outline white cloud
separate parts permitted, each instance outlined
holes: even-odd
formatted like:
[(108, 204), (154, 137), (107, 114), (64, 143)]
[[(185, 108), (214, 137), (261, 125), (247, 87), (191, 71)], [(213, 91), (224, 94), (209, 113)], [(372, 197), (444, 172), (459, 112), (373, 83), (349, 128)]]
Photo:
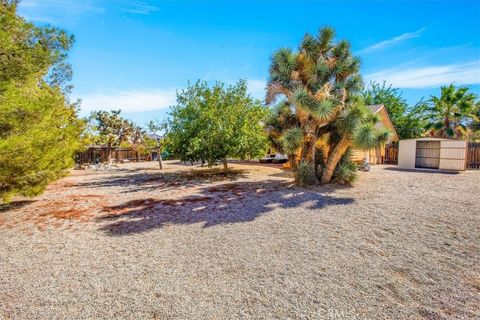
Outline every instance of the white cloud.
[(416, 38), (420, 37), (423, 32), (428, 28), (424, 27), (414, 32), (406, 33), (400, 35), (395, 37), (375, 44), (369, 47), (360, 50), (361, 53), (365, 53), (373, 51), (387, 47), (396, 44), (396, 43), (410, 39)]
[(263, 100), (265, 96), (265, 92), (266, 82), (263, 80), (247, 80), (248, 89), (252, 97), (262, 100)]
[(453, 64), (411, 68), (396, 68), (384, 70), (365, 75), (366, 81), (374, 81), (381, 82), (385, 81), (395, 87), (402, 88), (421, 88), (436, 87), (452, 83), (468, 85), (471, 84), (480, 84), (480, 60), (462, 64)]
[(142, 0), (108, 0), (103, 2), (91, 0), (25, 0), (20, 2), (19, 9), (19, 13), (24, 16), (33, 21), (50, 23), (69, 22), (69, 23), (76, 22), (83, 16), (90, 13), (98, 13), (105, 12), (108, 7), (125, 13), (146, 15), (159, 10), (159, 7)]
[(92, 12), (104, 12), (103, 8), (99, 6), (92, 0), (79, 0), (75, 1), (67, 0), (25, 0), (20, 2), (19, 7), (19, 13), (29, 19), (38, 22), (52, 23), (65, 22), (77, 22), (84, 14)]
[(120, 1), (120, 9), (125, 12), (136, 14), (140, 14), (147, 15), (153, 12), (161, 10), (157, 6), (146, 3), (148, 2), (142, 1), (127, 1), (122, 4)]
[(165, 109), (172, 105), (174, 105), (176, 101), (176, 89), (152, 89), (150, 90), (118, 91), (111, 91), (99, 94), (87, 95), (78, 98), (82, 99), (81, 108), (81, 112), (87, 114), (94, 110), (113, 110), (120, 109), (124, 112), (136, 112), (156, 110)]

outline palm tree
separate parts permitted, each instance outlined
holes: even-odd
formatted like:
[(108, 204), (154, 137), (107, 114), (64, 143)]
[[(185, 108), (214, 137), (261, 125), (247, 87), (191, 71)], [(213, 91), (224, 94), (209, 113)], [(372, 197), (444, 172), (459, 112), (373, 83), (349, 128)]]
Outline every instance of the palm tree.
[[(284, 98), (274, 110), (278, 119), (277, 123), (267, 122), (273, 133), (277, 134), (276, 141), (280, 142), (291, 155), (300, 152), (300, 160), (315, 166), (321, 164), (320, 181), (325, 184), (331, 181), (338, 163), (347, 150), (353, 145), (368, 148), (379, 145), (388, 139), (388, 133), (376, 129), (372, 122), (376, 119), (368, 111), (358, 97), (363, 87), (363, 82), (359, 73), (361, 59), (352, 55), (348, 41), (333, 42), (334, 32), (333, 28), (326, 27), (321, 29), (317, 37), (306, 33), (297, 52), (284, 48), (274, 52), (270, 68), (270, 76), (267, 86), (266, 102), (271, 104), (279, 97)], [(290, 161), (295, 171), (297, 162), (294, 156)], [(315, 155), (317, 147), (322, 152), (320, 157)], [(283, 119), (289, 119), (286, 123)]]
[(476, 118), (475, 112), (476, 112), (475, 102), (476, 96), (472, 93), (468, 92), (469, 88), (463, 87), (457, 88), (452, 84), (448, 86), (441, 87), (441, 95), (439, 98), (434, 96), (425, 104), (423, 111), (427, 118), (427, 124), (425, 128), (429, 132), (431, 136), (447, 138), (464, 138), (467, 132), (467, 128)]

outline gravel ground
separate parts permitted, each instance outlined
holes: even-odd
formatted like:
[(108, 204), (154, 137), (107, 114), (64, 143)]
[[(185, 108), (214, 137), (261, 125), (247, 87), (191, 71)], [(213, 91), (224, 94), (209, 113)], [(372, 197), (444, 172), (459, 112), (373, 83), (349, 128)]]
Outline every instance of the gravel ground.
[(168, 162), (166, 171), (160, 174), (153, 163), (125, 164), (109, 172), (78, 171), (50, 186), (45, 194), (30, 200), (19, 200), (9, 207), (0, 207), (0, 319), (248, 319), (480, 319), (480, 171), (452, 174), (400, 171), (388, 166), (374, 166), (370, 173), (362, 173), (354, 187), (331, 186), (303, 189), (290, 186), (289, 173), (277, 167), (238, 163), (232, 165), (233, 172), (228, 178), (220, 174), (208, 175), (201, 169)]

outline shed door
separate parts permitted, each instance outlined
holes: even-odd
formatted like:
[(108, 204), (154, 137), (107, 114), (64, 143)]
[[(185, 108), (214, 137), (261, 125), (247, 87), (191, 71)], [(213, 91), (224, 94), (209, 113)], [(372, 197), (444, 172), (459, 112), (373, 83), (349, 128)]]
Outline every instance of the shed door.
[(441, 145), (440, 141), (416, 141), (416, 155), (415, 168), (427, 168), (438, 169), (440, 162), (440, 150)]
[(441, 142), (440, 163), (439, 168), (449, 170), (465, 170), (466, 166), (466, 152), (467, 144), (465, 141), (451, 140)]

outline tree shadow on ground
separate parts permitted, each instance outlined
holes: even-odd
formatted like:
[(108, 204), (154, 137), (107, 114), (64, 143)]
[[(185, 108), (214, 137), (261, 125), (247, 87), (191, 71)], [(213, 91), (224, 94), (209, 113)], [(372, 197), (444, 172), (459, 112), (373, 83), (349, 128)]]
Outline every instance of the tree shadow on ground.
[(222, 181), (235, 181), (241, 178), (245, 178), (247, 170), (230, 169), (226, 175), (221, 169), (201, 169), (193, 170), (188, 171), (162, 172), (155, 173), (149, 172), (132, 173), (123, 175), (109, 176), (103, 176), (94, 181), (89, 181), (75, 184), (76, 186), (95, 189), (102, 188), (121, 187), (123, 190), (119, 193), (130, 193), (150, 191), (166, 191), (176, 189), (180, 187), (187, 188), (198, 186), (208, 183)]
[(252, 221), (258, 217), (277, 208), (295, 208), (300, 207), (304, 210), (318, 210), (331, 205), (348, 205), (355, 201), (351, 198), (339, 198), (290, 186), (284, 182), (271, 180), (256, 182), (237, 182), (205, 187), (197, 194), (174, 199), (159, 199), (149, 198), (132, 200), (119, 205), (107, 207), (103, 209), (106, 214), (96, 219), (98, 222), (107, 223), (99, 229), (112, 236), (117, 236), (140, 233), (167, 225), (203, 223), (203, 228), (224, 224), (246, 222)]
[(18, 201), (14, 201), (9, 203), (0, 204), (0, 213), (6, 212), (10, 210), (19, 209), (24, 207), (32, 203), (36, 202), (36, 200), (22, 200)]
[(383, 168), (383, 170), (394, 171), (404, 172), (421, 173), (439, 174), (456, 175), (460, 173), (461, 172), (457, 171), (442, 170), (436, 169), (424, 169), (420, 168), (416, 169), (406, 169), (395, 167), (385, 167), (387, 168)]

